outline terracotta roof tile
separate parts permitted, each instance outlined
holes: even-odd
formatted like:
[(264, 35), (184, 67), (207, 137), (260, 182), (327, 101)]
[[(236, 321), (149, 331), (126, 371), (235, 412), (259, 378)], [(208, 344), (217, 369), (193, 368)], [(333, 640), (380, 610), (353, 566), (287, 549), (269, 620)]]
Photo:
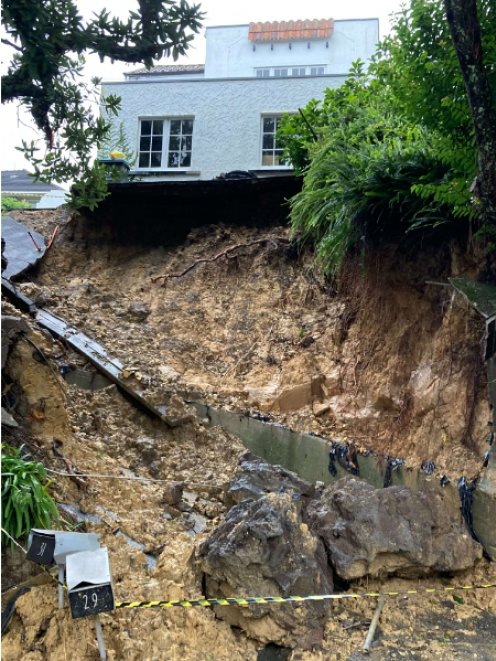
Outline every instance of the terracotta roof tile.
[(313, 20), (279, 21), (269, 22), (253, 22), (249, 24), (249, 35), (248, 37), (250, 41), (276, 41), (283, 40), (323, 38), (332, 36), (334, 29), (334, 19)]

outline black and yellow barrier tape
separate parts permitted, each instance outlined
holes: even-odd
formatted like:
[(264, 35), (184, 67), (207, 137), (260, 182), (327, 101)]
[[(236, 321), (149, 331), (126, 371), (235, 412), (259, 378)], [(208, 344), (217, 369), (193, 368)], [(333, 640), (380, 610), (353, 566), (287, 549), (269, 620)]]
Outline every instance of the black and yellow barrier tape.
[(116, 602), (115, 606), (117, 609), (124, 608), (128, 609), (137, 608), (149, 608), (190, 607), (199, 606), (203, 607), (237, 605), (269, 604), (274, 603), (294, 603), (310, 601), (319, 601), (345, 599), (368, 598), (386, 596), (398, 596), (460, 590), (481, 589), (496, 588), (496, 584), (485, 584), (481, 585), (455, 586), (436, 588), (427, 588), (415, 590), (383, 592), (351, 593), (324, 595), (315, 595), (303, 597), (298, 596), (282, 597), (258, 597), (202, 599), (169, 601), (127, 602)]
[[(480, 585), (455, 586), (432, 588), (424, 588), (416, 590), (381, 592), (355, 593), (348, 593), (325, 595), (314, 595), (303, 597), (299, 596), (281, 597), (257, 597), (201, 599), (191, 600), (159, 601), (135, 602), (115, 602), (115, 609), (187, 607), (199, 606), (203, 607), (237, 605), (246, 605), (280, 603), (294, 603), (310, 601), (320, 601), (346, 599), (369, 598), (387, 596), (402, 596), (416, 594), (422, 594), (460, 590), (496, 588), (496, 584), (482, 584)], [(2, 532), (25, 554), (28, 552), (1, 527)], [(40, 565), (45, 572), (57, 583), (67, 589), (66, 585), (59, 582), (44, 565)]]

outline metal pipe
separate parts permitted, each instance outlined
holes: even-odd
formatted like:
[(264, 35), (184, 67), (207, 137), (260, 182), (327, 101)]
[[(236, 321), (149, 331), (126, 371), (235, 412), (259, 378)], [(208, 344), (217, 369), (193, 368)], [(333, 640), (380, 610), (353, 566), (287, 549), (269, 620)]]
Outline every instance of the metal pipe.
[(98, 613), (94, 619), (99, 651), (101, 660), (106, 661), (107, 656), (106, 653), (101, 625)]
[(59, 563), (58, 568), (58, 605), (59, 609), (64, 609), (64, 565)]
[(379, 599), (377, 605), (373, 618), (371, 622), (370, 626), (365, 643), (363, 647), (363, 651), (369, 652), (370, 646), (373, 640), (375, 632), (379, 619), (381, 611), (385, 603), (385, 599)]

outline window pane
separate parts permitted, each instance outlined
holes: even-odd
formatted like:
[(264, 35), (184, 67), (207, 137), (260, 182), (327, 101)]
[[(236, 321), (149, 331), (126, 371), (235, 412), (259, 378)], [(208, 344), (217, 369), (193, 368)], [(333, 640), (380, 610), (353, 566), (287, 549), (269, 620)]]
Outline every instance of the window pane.
[(154, 120), (153, 123), (153, 135), (162, 135), (163, 133), (163, 120)]
[(160, 136), (154, 136), (152, 139), (152, 150), (155, 151), (161, 151), (162, 149), (162, 137)]
[(179, 163), (179, 153), (177, 152), (169, 152), (168, 163), (168, 167), (178, 167)]
[(191, 152), (183, 152), (181, 155), (181, 166), (184, 167), (190, 167), (191, 163)]
[(318, 72), (321, 76), (322, 75), (325, 73), (324, 67), (320, 67), (318, 68)]
[(292, 76), (298, 76), (300, 75), (299, 71), (301, 71), (297, 68), (293, 68), (292, 71)]
[(288, 69), (281, 69), (281, 75), (282, 77), (286, 77), (288, 74)]
[(181, 120), (171, 120), (170, 125), (170, 131), (171, 135), (180, 135), (181, 131)]
[(270, 77), (270, 69), (265, 69), (263, 72), (263, 76), (266, 77)]
[(274, 118), (264, 118), (263, 123), (263, 132), (266, 133), (274, 132)]
[(262, 146), (264, 150), (272, 150), (274, 147), (274, 138), (273, 134), (264, 134), (263, 137), (263, 141)]
[(150, 157), (149, 153), (140, 153), (139, 160), (139, 166), (140, 168), (144, 167), (145, 168), (149, 167)]
[(280, 117), (276, 119), (276, 128), (277, 130), (280, 126), (282, 119), (282, 117)]
[(169, 142), (169, 150), (174, 151), (176, 151), (180, 149), (180, 142), (181, 138), (177, 137), (171, 136)]
[(274, 69), (274, 76), (276, 77), (280, 77), (281, 75), (281, 70), (279, 69)]
[(181, 149), (184, 151), (185, 150), (191, 151), (192, 147), (192, 136), (187, 136), (182, 138), (182, 145)]
[(188, 119), (182, 121), (182, 134), (185, 135), (192, 135), (193, 133), (193, 125), (194, 121), (190, 119)]
[(147, 120), (142, 120), (141, 123), (141, 135), (151, 135), (152, 122)]
[(262, 165), (265, 166), (269, 166), (273, 165), (273, 152), (271, 151), (263, 151), (262, 154)]
[(316, 75), (317, 71), (316, 67), (312, 67), (311, 70), (311, 75)]
[(283, 154), (283, 150), (276, 150), (274, 154), (275, 160), (274, 164), (277, 165), (281, 164), (280, 163), (280, 159), (281, 159)]
[(306, 68), (300, 68), (300, 76), (305, 76), (306, 74)]
[(149, 137), (141, 137), (140, 142), (140, 151), (149, 151), (150, 149), (151, 138)]
[(262, 77), (263, 75), (263, 71), (261, 70), (257, 70), (256, 72), (256, 76), (258, 77)]
[(161, 165), (162, 152), (152, 152), (151, 155), (151, 167), (160, 167)]

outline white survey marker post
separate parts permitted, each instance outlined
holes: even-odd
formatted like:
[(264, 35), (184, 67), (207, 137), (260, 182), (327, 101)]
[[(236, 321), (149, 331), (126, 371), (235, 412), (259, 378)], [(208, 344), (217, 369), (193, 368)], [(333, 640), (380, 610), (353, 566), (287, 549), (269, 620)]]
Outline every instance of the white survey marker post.
[(107, 547), (91, 551), (85, 551), (68, 555), (66, 561), (66, 575), (69, 601), (73, 619), (95, 615), (102, 612), (111, 611), (115, 609), (114, 591)]

